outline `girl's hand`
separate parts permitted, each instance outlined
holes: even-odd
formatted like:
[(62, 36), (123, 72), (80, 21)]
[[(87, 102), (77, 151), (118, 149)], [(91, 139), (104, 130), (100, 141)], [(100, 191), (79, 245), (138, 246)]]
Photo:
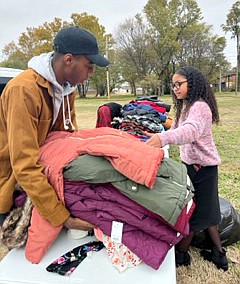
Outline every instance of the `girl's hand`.
[(162, 143), (159, 136), (157, 134), (154, 134), (150, 136), (152, 137), (145, 143), (151, 146), (157, 147), (161, 148), (162, 147)]
[(149, 137), (153, 137), (151, 136), (155, 135), (155, 133), (151, 133), (146, 131), (143, 131), (143, 135), (144, 134)]

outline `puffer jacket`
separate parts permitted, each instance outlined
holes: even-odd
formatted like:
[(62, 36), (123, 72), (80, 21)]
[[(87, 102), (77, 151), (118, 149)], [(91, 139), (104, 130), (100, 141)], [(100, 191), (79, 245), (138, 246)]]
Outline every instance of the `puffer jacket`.
[[(1, 96), (0, 103), (0, 207), (0, 213), (8, 212), (13, 204), (14, 189), (17, 182), (21, 185), (31, 199), (35, 207), (41, 212), (42, 216), (48, 220), (55, 226), (61, 224), (68, 218), (69, 214), (63, 204), (58, 198), (54, 190), (43, 173), (43, 167), (39, 161), (40, 148), (50, 131), (59, 130), (64, 130), (63, 125), (63, 118), (62, 109), (59, 113), (54, 125), (52, 125), (53, 111), (53, 94), (52, 85), (45, 79), (32, 69), (28, 69), (10, 81), (5, 88)], [(74, 107), (75, 91), (69, 97), (72, 121), (77, 128)], [(68, 117), (67, 111), (66, 116)]]

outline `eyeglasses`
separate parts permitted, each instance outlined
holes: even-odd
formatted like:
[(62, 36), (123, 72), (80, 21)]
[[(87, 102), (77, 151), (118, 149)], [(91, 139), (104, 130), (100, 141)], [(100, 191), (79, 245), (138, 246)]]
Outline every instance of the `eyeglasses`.
[(178, 81), (174, 83), (171, 83), (171, 87), (172, 89), (176, 88), (178, 91), (183, 83), (187, 82), (187, 80), (184, 81)]

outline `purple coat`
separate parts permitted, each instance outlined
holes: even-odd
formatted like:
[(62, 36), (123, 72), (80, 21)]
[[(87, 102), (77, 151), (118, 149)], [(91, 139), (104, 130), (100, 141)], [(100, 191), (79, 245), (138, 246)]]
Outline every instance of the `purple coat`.
[(82, 182), (66, 181), (65, 179), (64, 184), (65, 189), (64, 193), (66, 205), (72, 216), (78, 217), (95, 225), (103, 231), (106, 235), (111, 236), (112, 220), (124, 223), (123, 230), (122, 243), (127, 246), (130, 250), (138, 256), (147, 264), (153, 268), (158, 269), (170, 248), (182, 239), (182, 236), (166, 224), (159, 218), (143, 207), (130, 199), (124, 195), (110, 183), (102, 184), (93, 184)]

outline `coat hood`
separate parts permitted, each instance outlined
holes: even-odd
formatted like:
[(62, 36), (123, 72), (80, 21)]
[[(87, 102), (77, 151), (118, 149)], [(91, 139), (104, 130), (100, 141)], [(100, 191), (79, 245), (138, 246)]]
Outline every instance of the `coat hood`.
[[(67, 82), (63, 85), (61, 85), (57, 82), (55, 74), (52, 65), (53, 52), (48, 52), (50, 53), (44, 53), (34, 57), (28, 62), (28, 68), (31, 68), (52, 84), (53, 91), (54, 95), (54, 103), (53, 120), (53, 124), (54, 124), (57, 118), (60, 108), (60, 107), (63, 102), (63, 111), (64, 127), (67, 131), (68, 127), (69, 129), (68, 125), (69, 123), (74, 131), (74, 127), (71, 120), (71, 116), (69, 104), (69, 100), (68, 95), (75, 91), (76, 87), (71, 85)], [(65, 118), (65, 106), (64, 101), (63, 99), (65, 95), (67, 98), (68, 119)]]

